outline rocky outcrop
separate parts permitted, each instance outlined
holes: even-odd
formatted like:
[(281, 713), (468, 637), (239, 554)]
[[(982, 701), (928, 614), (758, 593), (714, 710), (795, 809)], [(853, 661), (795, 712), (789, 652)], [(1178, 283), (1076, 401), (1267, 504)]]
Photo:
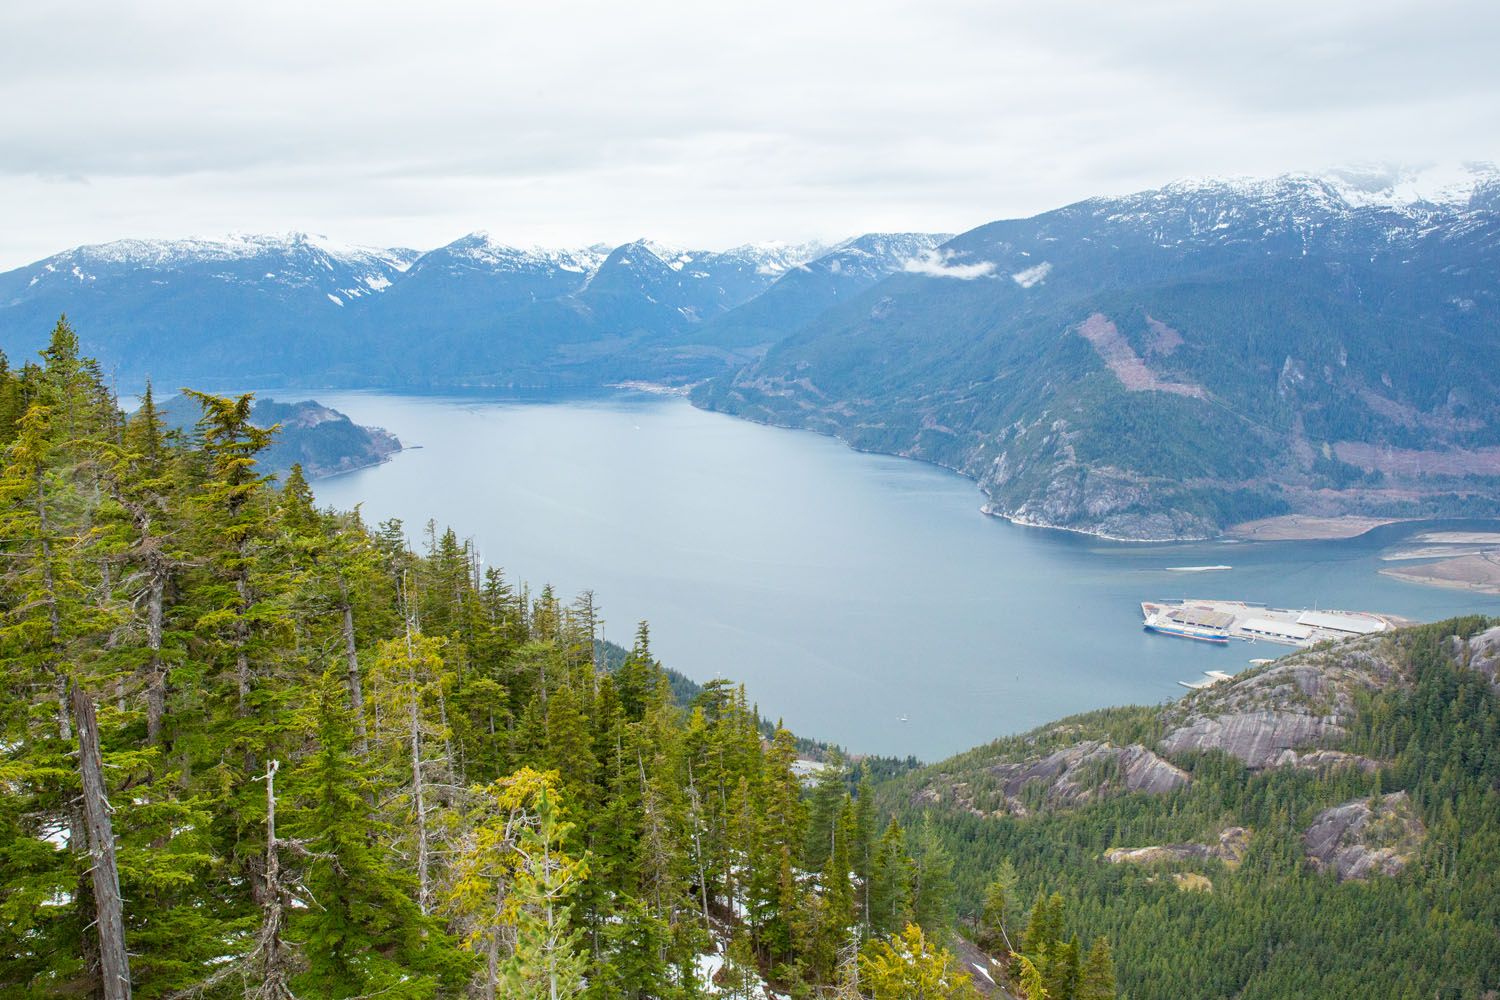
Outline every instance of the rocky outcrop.
[(1316, 754), (1299, 755), (1300, 751), (1328, 750), (1343, 740), (1355, 711), (1355, 693), (1401, 683), (1401, 674), (1384, 640), (1374, 637), (1342, 643), (1337, 649), (1305, 652), (1228, 684), (1193, 693), (1167, 712), (1168, 731), (1157, 748), (1166, 755), (1190, 751), (1223, 750), (1255, 770), (1283, 766), (1331, 766), (1337, 761), (1365, 766), (1357, 761)]
[(1165, 793), (1189, 784), (1189, 775), (1140, 744), (1118, 747), (1106, 742), (1090, 740), (1069, 746), (1042, 757), (1019, 763), (993, 764), (988, 771), (996, 778), (1012, 812), (1025, 813), (1022, 796), (1026, 787), (1041, 782), (1045, 787), (1045, 800), (1050, 805), (1068, 805), (1123, 792)]
[(1300, 754), (1293, 750), (1285, 750), (1271, 766), (1278, 768), (1293, 768), (1323, 774), (1344, 769), (1356, 769), (1367, 774), (1372, 773), (1382, 767), (1382, 762), (1365, 756), (1334, 750), (1318, 750)]
[(1169, 755), (1185, 751), (1222, 750), (1238, 758), (1252, 769), (1274, 767), (1285, 753), (1295, 748), (1314, 746), (1339, 741), (1345, 734), (1344, 729), (1328, 718), (1302, 713), (1267, 709), (1192, 720), (1189, 724), (1175, 730), (1162, 741), (1162, 749)]
[(1373, 875), (1394, 875), (1400, 872), (1416, 854), (1426, 836), (1425, 827), (1417, 816), (1406, 792), (1400, 791), (1371, 800), (1352, 800), (1320, 812), (1304, 835), (1304, 852), (1315, 869), (1333, 871), (1339, 880), (1363, 879)]
[(1466, 645), (1466, 649), (1460, 650), (1458, 658), (1461, 662), (1466, 658), (1469, 667), (1486, 675), (1493, 686), (1500, 690), (1500, 625), (1470, 638), (1466, 644), (1457, 639), (1460, 645)]
[(1111, 848), (1104, 853), (1105, 860), (1111, 863), (1126, 863), (1144, 865), (1185, 861), (1221, 861), (1232, 867), (1236, 866), (1243, 860), (1249, 844), (1249, 832), (1243, 827), (1228, 827), (1220, 833), (1217, 844), (1185, 843), (1135, 848)]

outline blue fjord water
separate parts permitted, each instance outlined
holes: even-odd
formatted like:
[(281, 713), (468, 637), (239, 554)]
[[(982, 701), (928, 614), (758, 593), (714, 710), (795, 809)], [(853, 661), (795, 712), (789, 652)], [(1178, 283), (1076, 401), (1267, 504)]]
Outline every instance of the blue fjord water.
[[(1500, 615), (1500, 598), (1424, 587), (1378, 576), (1379, 552), (1420, 528), (1393, 525), (1357, 539), (1331, 542), (1128, 544), (1009, 524), (978, 513), (983, 497), (969, 480), (921, 463), (853, 452), (835, 440), (696, 410), (681, 398), (626, 392), (557, 396), (436, 396), (319, 392), (317, 398), (361, 423), (384, 426), (414, 447), (386, 464), (314, 483), (319, 502), (340, 507), (362, 504), (368, 521), (401, 518), (416, 541), (428, 517), (474, 539), (485, 561), (537, 589), (550, 582), (564, 599), (591, 588), (602, 608), (608, 637), (628, 646), (638, 619), (651, 621), (654, 650), (664, 663), (702, 681), (719, 675), (742, 681), (762, 710), (800, 733), (839, 742), (854, 751), (918, 756), (929, 760), (1075, 712), (1113, 704), (1160, 702), (1183, 694), (1178, 680), (1198, 680), (1205, 668), (1237, 672), (1252, 658), (1282, 655), (1287, 647), (1235, 642), (1224, 648), (1143, 633), (1137, 604), (1156, 597), (1193, 596), (1378, 611), (1427, 620), (1473, 611)], [(1167, 567), (1230, 563), (1229, 572), (1181, 574)]]

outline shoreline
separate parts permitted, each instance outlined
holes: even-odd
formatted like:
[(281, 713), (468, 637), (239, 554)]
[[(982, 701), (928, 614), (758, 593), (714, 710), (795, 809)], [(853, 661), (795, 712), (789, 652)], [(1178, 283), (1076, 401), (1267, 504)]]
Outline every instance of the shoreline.
[(1500, 595), (1500, 582), (1474, 582), (1423, 575), (1417, 575), (1393, 569), (1383, 568), (1378, 571), (1380, 575), (1410, 584), (1489, 595)]
[(1456, 552), (1446, 557), (1414, 565), (1388, 566), (1379, 570), (1380, 575), (1412, 584), (1491, 595), (1500, 594), (1500, 549), (1487, 548), (1476, 551)]
[(1287, 514), (1238, 523), (1225, 529), (1224, 536), (1244, 541), (1309, 541), (1340, 540), (1358, 537), (1380, 527), (1392, 524), (1421, 520), (1416, 518), (1387, 518), (1356, 515), (1329, 516), (1298, 514)]
[(1059, 525), (1028, 519), (1024, 515), (1008, 514), (995, 507), (991, 502), (987, 502), (979, 508), (981, 513), (987, 516), (1006, 521), (1016, 526), (1066, 532), (1113, 542), (1136, 544), (1184, 544), (1216, 541), (1216, 536), (1182, 536), (1163, 538), (1145, 538), (1111, 535), (1099, 530)]

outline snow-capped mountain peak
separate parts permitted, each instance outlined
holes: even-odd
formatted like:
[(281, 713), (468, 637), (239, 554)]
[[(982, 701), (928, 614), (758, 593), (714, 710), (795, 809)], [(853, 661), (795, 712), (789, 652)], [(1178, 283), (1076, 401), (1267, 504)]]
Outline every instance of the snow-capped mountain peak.
[(608, 248), (598, 244), (588, 247), (575, 249), (514, 246), (495, 240), (488, 231), (476, 230), (431, 253), (462, 262), (468, 266), (504, 272), (528, 271), (552, 268), (583, 275), (592, 274), (608, 255)]
[(1477, 190), (1500, 182), (1500, 167), (1493, 163), (1471, 162), (1462, 164), (1432, 165), (1421, 167), (1370, 165), (1341, 168), (1326, 172), (1325, 179), (1335, 187), (1346, 202), (1355, 207), (1403, 208), (1419, 204), (1458, 209), (1467, 207)]

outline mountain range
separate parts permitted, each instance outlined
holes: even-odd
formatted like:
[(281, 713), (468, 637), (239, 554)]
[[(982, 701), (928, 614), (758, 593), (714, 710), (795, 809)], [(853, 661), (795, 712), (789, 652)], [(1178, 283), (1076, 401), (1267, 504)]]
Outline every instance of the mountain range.
[(994, 512), (1020, 521), (1137, 539), (1211, 536), (1235, 522), (1287, 512), (1400, 516), (1497, 512), (1500, 469), (1500, 174), (1476, 168), (1466, 183), (1410, 202), (1397, 190), (1335, 177), (1290, 176), (1268, 181), (1194, 181), (1122, 198), (1095, 198), (1032, 218), (981, 225), (789, 334), (756, 363), (697, 389), (695, 402), (752, 418), (836, 434), (856, 447), (925, 459), (959, 470), (981, 482)]
[(867, 236), (828, 248), (817, 243), (752, 245), (721, 251), (680, 250), (643, 240), (610, 249), (602, 245), (575, 249), (516, 249), (477, 232), (428, 252), (343, 246), (318, 236), (296, 233), (283, 236), (246, 236), (217, 241), (123, 241), (76, 248), (0, 276), (0, 343), (18, 358), (38, 349), (61, 312), (79, 328), (97, 332), (100, 364), (125, 379), (193, 380), (234, 385), (553, 385), (641, 378), (692, 381), (755, 358), (775, 337), (772, 329), (751, 336), (732, 324), (721, 338), (713, 322), (802, 267), (817, 268), (822, 278), (791, 309), (852, 294), (902, 266), (906, 258), (942, 241), (925, 235)]
[(149, 375), (210, 385), (417, 387), (590, 385), (635, 380), (693, 385), (698, 406), (837, 435), (855, 447), (935, 461), (977, 479), (997, 516), (1135, 540), (1207, 537), (1243, 521), (1288, 513), (1393, 517), (1500, 514), (1500, 171), (1476, 164), (1451, 173), (1372, 170), (1180, 182), (1132, 195), (1090, 199), (1033, 217), (992, 222), (959, 235), (869, 234), (837, 244), (749, 245), (722, 251), (675, 250), (643, 240), (613, 248), (518, 250), (478, 232), (429, 252), (351, 248), (306, 235), (167, 242), (123, 241), (69, 251), (0, 276), (0, 342), (14, 359), (31, 355), (62, 311), (90, 337), (105, 368), (128, 380)]

